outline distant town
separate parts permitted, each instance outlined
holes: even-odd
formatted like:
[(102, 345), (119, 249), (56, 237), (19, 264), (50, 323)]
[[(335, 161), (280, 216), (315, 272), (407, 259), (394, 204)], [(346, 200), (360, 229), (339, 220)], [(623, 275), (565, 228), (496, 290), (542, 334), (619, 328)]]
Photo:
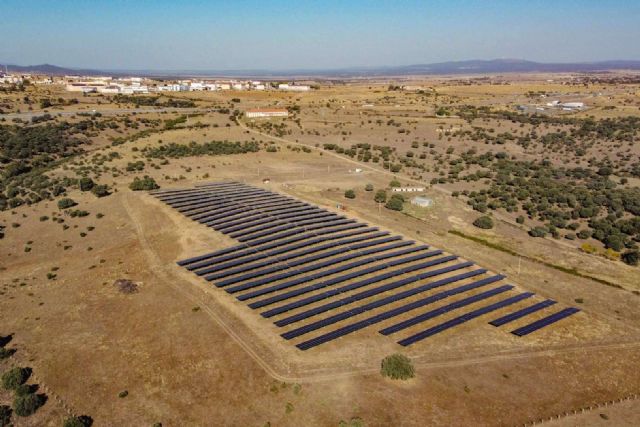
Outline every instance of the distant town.
[(35, 76), (31, 74), (11, 74), (0, 71), (0, 84), (19, 85), (25, 82), (41, 85), (50, 85), (55, 84), (64, 85), (66, 90), (70, 92), (113, 94), (144, 94), (158, 92), (217, 91), (221, 90), (246, 91), (260, 91), (271, 90), (301, 92), (306, 92), (312, 89), (312, 85), (298, 84), (291, 82), (267, 82), (252, 80), (222, 80), (200, 79), (186, 79), (167, 81), (161, 81), (143, 77), (138, 77), (84, 76), (69, 75), (58, 77), (49, 76), (45, 77)]

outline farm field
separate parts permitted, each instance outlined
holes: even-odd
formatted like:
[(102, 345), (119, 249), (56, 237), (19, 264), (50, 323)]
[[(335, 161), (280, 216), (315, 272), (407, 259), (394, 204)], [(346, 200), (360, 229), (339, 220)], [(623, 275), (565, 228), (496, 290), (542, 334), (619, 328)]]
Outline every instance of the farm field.
[[(60, 425), (69, 414), (92, 416), (95, 425), (396, 425), (521, 425), (640, 393), (640, 271), (636, 263), (640, 230), (640, 84), (632, 73), (598, 74), (530, 74), (474, 78), (453, 77), (322, 80), (310, 93), (255, 92), (189, 92), (170, 95), (122, 97), (71, 94), (56, 86), (29, 86), (22, 92), (0, 92), (2, 156), (0, 267), (0, 335), (15, 352), (0, 361), (2, 373), (14, 366), (28, 366), (47, 400), (38, 412), (14, 425)], [(223, 252), (242, 244), (267, 245), (300, 228), (307, 232), (330, 229), (325, 220), (337, 221), (341, 240), (360, 238), (357, 255), (352, 248), (331, 256), (328, 239), (299, 246), (318, 259), (306, 263), (287, 252), (271, 255), (279, 259), (259, 267), (241, 256)], [(547, 425), (634, 425), (639, 416), (631, 401), (556, 420)], [(529, 296), (403, 347), (397, 342), (507, 297)], [(367, 323), (370, 317), (491, 276), (495, 280), (373, 324)], [(507, 284), (511, 288), (410, 325), (387, 336), (378, 332), (432, 310)], [(409, 357), (416, 376), (404, 382), (381, 376), (381, 360), (396, 352)], [(409, 290), (481, 268), (481, 272), (361, 313), (349, 310)], [(520, 338), (509, 332), (567, 307), (579, 312)], [(546, 299), (556, 303), (496, 328), (488, 322)], [(308, 340), (361, 320), (368, 326), (302, 350)], [(248, 108), (287, 107), (288, 118), (250, 119), (243, 114)], [(368, 295), (359, 293), (457, 264), (461, 266)], [(211, 264), (189, 270), (178, 262), (218, 251)], [(551, 100), (586, 103), (584, 111), (565, 111), (545, 107)], [(310, 302), (266, 318), (260, 313), (309, 296)], [(296, 335), (297, 327), (341, 314), (333, 323)], [(292, 291), (298, 295), (254, 308), (248, 304)], [(239, 301), (241, 293), (276, 285), (282, 288)], [(284, 325), (287, 318), (315, 309), (320, 314)], [(429, 208), (411, 204), (414, 194), (431, 199)], [(310, 271), (279, 279), (277, 275), (304, 267)], [(341, 276), (367, 268), (380, 268), (354, 277)], [(0, 405), (11, 404), (11, 395), (1, 392)], [(262, 221), (253, 231), (242, 231), (250, 221)], [(478, 227), (480, 217), (488, 217), (492, 226)], [(311, 262), (336, 261), (310, 270)], [(250, 212), (261, 203), (274, 210)], [(381, 273), (405, 269), (390, 277), (377, 278)], [(418, 186), (415, 194), (393, 191)], [(266, 285), (251, 281), (271, 277)]]

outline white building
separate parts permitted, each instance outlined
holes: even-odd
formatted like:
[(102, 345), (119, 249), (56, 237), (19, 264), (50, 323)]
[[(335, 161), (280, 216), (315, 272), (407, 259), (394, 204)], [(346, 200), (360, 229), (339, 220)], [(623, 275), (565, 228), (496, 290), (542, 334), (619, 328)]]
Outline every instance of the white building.
[(429, 198), (422, 196), (416, 196), (411, 199), (411, 204), (421, 207), (428, 207), (432, 206), (433, 202), (433, 200)]
[(585, 106), (585, 104), (581, 102), (568, 102), (566, 103), (562, 103), (562, 105), (563, 109), (567, 109), (571, 110), (576, 109), (583, 109)]
[(98, 92), (100, 93), (107, 94), (116, 94), (120, 93), (121, 87), (117, 85), (108, 85), (110, 86), (106, 86), (98, 88)]
[(248, 118), (257, 118), (278, 117), (288, 117), (288, 110), (284, 109), (277, 109), (250, 109), (245, 112), (245, 116)]
[(295, 85), (283, 84), (279, 84), (278, 87), (279, 90), (292, 91), (308, 91), (310, 90), (310, 86), (306, 85)]
[(423, 192), (425, 191), (425, 187), (393, 187), (391, 192)]

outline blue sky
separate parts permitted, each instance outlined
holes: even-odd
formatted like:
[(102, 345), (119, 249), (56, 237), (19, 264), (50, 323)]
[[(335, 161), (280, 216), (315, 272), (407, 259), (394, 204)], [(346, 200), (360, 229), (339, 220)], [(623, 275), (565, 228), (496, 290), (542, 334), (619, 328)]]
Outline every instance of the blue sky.
[(274, 1), (234, 0), (230, 1), (172, 0), (101, 1), (95, 0), (3, 0), (0, 4), (0, 61), (24, 65), (46, 63), (66, 66), (111, 69), (156, 69), (169, 70), (202, 69), (254, 69), (335, 68), (355, 66), (403, 65), (469, 59), (518, 58), (550, 62), (591, 61), (609, 59), (640, 59), (640, 0), (509, 0), (374, 0)]

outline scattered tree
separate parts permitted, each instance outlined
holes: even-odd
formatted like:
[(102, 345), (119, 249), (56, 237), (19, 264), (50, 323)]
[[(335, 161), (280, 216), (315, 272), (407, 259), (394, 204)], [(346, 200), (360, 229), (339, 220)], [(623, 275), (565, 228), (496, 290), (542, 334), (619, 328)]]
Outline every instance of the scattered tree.
[(473, 223), (473, 225), (479, 228), (484, 229), (492, 229), (494, 226), (493, 219), (489, 216), (484, 215), (486, 216), (481, 216), (476, 219)]
[(388, 356), (383, 359), (381, 365), (381, 374), (392, 379), (399, 379), (406, 380), (415, 376), (415, 371), (412, 363), (410, 359), (404, 355), (400, 354), (393, 354), (395, 355)]

